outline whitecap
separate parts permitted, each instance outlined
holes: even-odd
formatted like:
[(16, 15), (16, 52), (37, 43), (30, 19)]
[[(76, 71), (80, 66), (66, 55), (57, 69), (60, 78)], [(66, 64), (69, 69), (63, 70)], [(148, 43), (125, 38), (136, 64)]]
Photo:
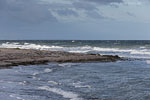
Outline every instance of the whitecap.
[(20, 97), (16, 97), (16, 99), (21, 100), (25, 100)]
[(75, 88), (91, 88), (91, 86), (89, 85), (75, 85)]
[(130, 54), (134, 54), (143, 55), (150, 55), (150, 51), (146, 50), (135, 50), (130, 53)]
[(19, 82), (19, 85), (26, 85), (27, 83), (27, 81), (22, 81), (24, 82)]
[(29, 45), (29, 43), (24, 43), (24, 45)]
[(89, 85), (83, 85), (82, 86), (83, 82), (76, 82), (78, 83), (73, 83), (73, 86), (76, 88), (91, 88), (91, 86)]
[(43, 70), (45, 71), (44, 72), (48, 73), (53, 71), (52, 70), (52, 69), (47, 68)]
[(34, 79), (38, 79), (34, 76), (32, 78)]
[(18, 100), (26, 100), (14, 94), (10, 94), (9, 97), (14, 98)]
[(33, 49), (46, 50), (55, 50), (59, 49), (59, 50), (64, 47), (58, 46), (53, 46), (41, 45), (30, 43), (18, 44), (20, 43), (13, 43), (7, 42), (2, 44), (1, 43), (0, 48), (14, 48), (27, 49)]
[(39, 89), (48, 91), (61, 95), (65, 98), (67, 98), (71, 100), (81, 100), (83, 99), (79, 98), (79, 95), (72, 92), (65, 91), (61, 89), (48, 87), (49, 86), (41, 86), (43, 87), (39, 87)]
[(39, 72), (36, 72), (32, 74), (34, 76), (40, 74)]
[(122, 55), (127, 54), (124, 56), (130, 57), (132, 55), (150, 55), (150, 50), (146, 49), (146, 47), (142, 46), (138, 48), (111, 48), (97, 47), (87, 46), (89, 45), (82, 46), (72, 47), (74, 46), (70, 47), (63, 46), (51, 45), (43, 45), (31, 43), (27, 43), (21, 44), (17, 42), (5, 42), (7, 43), (2, 43), (0, 46), (0, 48), (13, 48), (28, 49), (33, 49), (44, 50), (59, 51), (65, 51), (75, 53), (82, 53), (95, 52), (103, 54), (118, 54), (120, 56), (125, 57)]
[(144, 46), (139, 47), (142, 49), (147, 48)]
[(71, 67), (77, 65), (74, 63), (61, 63), (63, 64), (58, 64), (58, 66), (63, 67)]
[(38, 78), (36, 79), (40, 81), (41, 79), (42, 78)]
[(48, 81), (48, 83), (55, 85), (60, 85), (62, 84), (54, 81)]
[(14, 97), (16, 97), (12, 94), (10, 95), (9, 96), (13, 98)]
[(147, 60), (146, 63), (149, 64), (150, 64), (150, 60)]

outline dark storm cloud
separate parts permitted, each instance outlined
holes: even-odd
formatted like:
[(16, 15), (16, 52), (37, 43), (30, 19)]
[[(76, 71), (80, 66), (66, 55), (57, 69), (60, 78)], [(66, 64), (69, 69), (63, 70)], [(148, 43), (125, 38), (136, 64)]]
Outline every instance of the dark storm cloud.
[[(10, 23), (12, 21), (20, 23), (33, 23), (50, 22), (56, 22), (57, 20), (56, 15), (55, 17), (52, 13), (52, 11), (56, 13), (61, 17), (61, 16), (65, 17), (64, 16), (68, 17), (69, 16), (80, 17), (80, 15), (79, 11), (82, 10), (85, 15), (90, 18), (104, 18), (104, 16), (98, 12), (100, 12), (100, 11), (97, 7), (95, 4), (107, 4), (116, 3), (120, 3), (124, 1), (120, 0), (70, 0), (71, 3), (69, 4), (63, 3), (56, 0), (56, 3), (43, 3), (43, 1), (39, 0), (0, 0), (0, 20), (4, 20), (5, 19), (7, 23)], [(96, 3), (94, 4), (92, 3)]]
[(30, 23), (37, 23), (45, 21), (56, 21), (55, 16), (54, 18), (48, 9), (48, 7), (44, 5), (40, 4), (39, 4), (37, 0), (0, 0), (0, 19), (4, 18), (8, 18), (9, 20), (13, 19), (11, 20), (16, 20), (21, 22)]
[[(88, 17), (96, 19), (104, 19), (106, 18), (102, 15), (104, 14), (99, 13), (101, 12), (100, 9), (96, 8), (100, 5), (108, 5), (112, 7), (117, 7), (115, 8), (119, 7), (115, 4), (118, 3), (123, 3), (123, 0), (77, 0), (79, 1), (74, 1), (72, 4), (74, 7), (75, 8), (79, 10), (85, 10), (85, 13), (87, 16)], [(97, 4), (99, 5), (94, 5)]]
[(122, 3), (124, 1), (122, 0), (82, 0), (85, 1), (92, 2), (100, 4), (104, 4), (117, 3)]
[(98, 12), (99, 12), (99, 9), (96, 8), (98, 7), (93, 4), (89, 2), (83, 2), (82, 0), (80, 1), (71, 1), (71, 2), (70, 4), (62, 3), (58, 3), (60, 2), (54, 3), (54, 2), (49, 4), (49, 9), (53, 12), (57, 13), (59, 16), (63, 16), (64, 18), (64, 16), (68, 17), (69, 16), (80, 17), (80, 11), (82, 11), (82, 13), (86, 15), (86, 17), (92, 18), (96, 19), (95, 18), (97, 19), (98, 18), (102, 19), (100, 18), (104, 18), (102, 14), (101, 16)]
[(98, 10), (97, 9), (95, 6), (95, 5), (92, 4), (87, 2), (86, 3), (84, 2), (73, 2), (73, 6), (77, 9), (82, 9), (90, 11), (94, 10)]
[(97, 8), (98, 7), (90, 2), (87, 2), (79, 1), (77, 2), (73, 2), (73, 5), (75, 9), (80, 10), (84, 10), (85, 13), (87, 17), (95, 19), (105, 19), (105, 18), (100, 12), (99, 14), (100, 10)]

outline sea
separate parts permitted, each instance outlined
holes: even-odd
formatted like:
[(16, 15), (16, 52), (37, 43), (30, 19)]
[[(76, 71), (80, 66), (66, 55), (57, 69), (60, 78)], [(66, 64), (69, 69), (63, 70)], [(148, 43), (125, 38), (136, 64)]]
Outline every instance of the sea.
[(54, 62), (43, 65), (33, 65), (23, 66), (23, 65), (15, 67), (8, 69), (0, 69), (0, 100), (150, 100), (150, 41), (146, 40), (18, 40), (0, 40), (0, 48), (10, 48), (31, 49), (44, 50), (59, 51), (63, 51), (77, 53), (91, 53), (105, 55), (118, 55), (122, 57), (129, 59), (124, 61), (108, 62), (101, 62), (67, 63), (58, 63)]

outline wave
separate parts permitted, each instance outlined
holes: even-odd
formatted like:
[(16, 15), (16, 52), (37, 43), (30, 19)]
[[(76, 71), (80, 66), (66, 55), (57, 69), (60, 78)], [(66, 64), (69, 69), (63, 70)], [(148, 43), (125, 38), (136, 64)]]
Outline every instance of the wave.
[(58, 66), (63, 67), (69, 67), (76, 66), (76, 64), (72, 63), (61, 63), (63, 64), (58, 64)]
[(150, 51), (145, 49), (146, 50), (135, 50), (130, 53), (131, 54), (135, 54), (146, 55), (150, 55)]
[(9, 97), (14, 98), (17, 100), (26, 100), (20, 97), (16, 94), (10, 94)]
[(54, 81), (48, 81), (49, 84), (57, 85), (61, 85), (62, 84)]
[(5, 42), (7, 43), (2, 43), (0, 46), (0, 48), (14, 48), (27, 49), (38, 49), (42, 50), (53, 49), (57, 49), (62, 48), (64, 47), (56, 46), (49, 46), (45, 45), (31, 44), (33, 43), (29, 44), (31, 43), (26, 43), (22, 44), (18, 43), (14, 42), (16, 43)]
[(91, 86), (89, 85), (82, 85), (85, 83), (78, 81), (80, 82), (73, 83), (72, 85), (76, 88), (91, 88)]
[(29, 43), (24, 43), (22, 44), (18, 42), (9, 43), (11, 42), (5, 42), (7, 43), (2, 43), (0, 46), (0, 48), (13, 48), (28, 49), (34, 49), (45, 50), (60, 51), (65, 51), (75, 53), (96, 53), (105, 54), (118, 55), (124, 57), (124, 56), (127, 57), (125, 56), (132, 57), (130, 56), (134, 57), (138, 56), (139, 58), (139, 56), (144, 57), (149, 57), (150, 59), (149, 55), (150, 57), (150, 49), (146, 48), (147, 47), (131, 48), (116, 48), (118, 47), (110, 48), (97, 47), (87, 46), (89, 45), (81, 46), (73, 46), (75, 47), (68, 46), (64, 46), (48, 45), (44, 45)]
[(61, 95), (65, 98), (67, 98), (71, 100), (81, 100), (83, 99), (79, 98), (78, 94), (76, 94), (72, 92), (65, 91), (61, 89), (48, 87), (49, 86), (41, 86), (43, 87), (39, 87), (39, 89), (48, 91)]
[(49, 73), (53, 71), (53, 69), (45, 68), (47, 69), (44, 69), (43, 71), (37, 72), (35, 72), (31, 75), (35, 76), (41, 74)]
[(43, 71), (46, 73), (52, 72), (54, 70), (47, 68)]

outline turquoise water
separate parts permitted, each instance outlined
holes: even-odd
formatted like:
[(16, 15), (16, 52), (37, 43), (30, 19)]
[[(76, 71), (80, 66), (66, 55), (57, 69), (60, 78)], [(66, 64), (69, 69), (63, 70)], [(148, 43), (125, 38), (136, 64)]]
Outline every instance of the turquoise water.
[(40, 65), (22, 66), (16, 67), (9, 69), (0, 69), (0, 100), (150, 100), (150, 73), (149, 75), (150, 69), (150, 41), (0, 41), (0, 47), (11, 48), (32, 49), (57, 50), (61, 50), (69, 52), (92, 53), (109, 54), (118, 55), (124, 57), (131, 58), (131, 61), (121, 61), (105, 63), (60, 63), (62, 64), (56, 63), (50, 63), (47, 65)]

